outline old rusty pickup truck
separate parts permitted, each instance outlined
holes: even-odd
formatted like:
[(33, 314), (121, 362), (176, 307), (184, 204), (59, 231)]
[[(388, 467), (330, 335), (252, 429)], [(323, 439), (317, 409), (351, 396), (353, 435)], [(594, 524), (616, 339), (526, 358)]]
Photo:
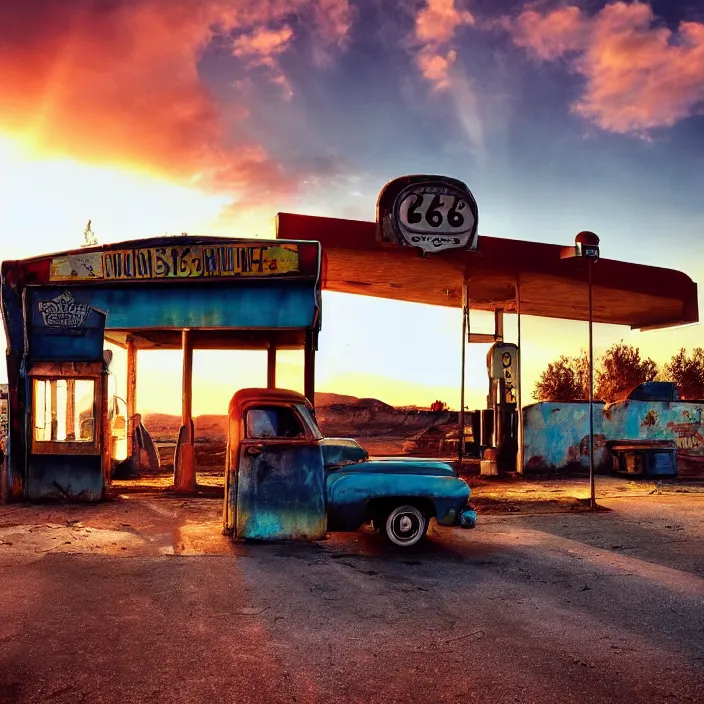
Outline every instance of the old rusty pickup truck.
[(228, 440), (223, 518), (224, 532), (238, 538), (254, 540), (321, 539), (330, 531), (354, 531), (368, 523), (398, 546), (408, 547), (416, 544), (424, 537), (432, 517), (441, 525), (474, 528), (477, 514), (467, 505), (470, 489), (448, 464), (439, 461), (401, 458), (370, 459), (367, 453), (355, 440), (324, 438), (317, 424), (311, 403), (303, 396), (293, 391), (274, 389), (245, 389), (236, 393), (229, 404)]

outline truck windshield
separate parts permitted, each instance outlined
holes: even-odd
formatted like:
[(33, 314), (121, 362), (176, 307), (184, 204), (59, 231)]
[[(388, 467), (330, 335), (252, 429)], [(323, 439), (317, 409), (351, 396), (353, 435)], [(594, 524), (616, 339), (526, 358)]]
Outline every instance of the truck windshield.
[(322, 434), (313, 415), (308, 407), (303, 404), (297, 404), (296, 409), (302, 418), (315, 440), (322, 439)]

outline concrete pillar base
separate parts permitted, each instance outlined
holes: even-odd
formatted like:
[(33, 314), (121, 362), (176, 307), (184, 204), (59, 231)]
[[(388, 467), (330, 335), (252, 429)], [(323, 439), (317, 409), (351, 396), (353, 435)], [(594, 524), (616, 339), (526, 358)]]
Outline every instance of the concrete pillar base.
[(195, 465), (194, 426), (192, 420), (189, 425), (181, 426), (174, 456), (174, 488), (177, 493), (191, 493), (196, 491), (197, 487)]

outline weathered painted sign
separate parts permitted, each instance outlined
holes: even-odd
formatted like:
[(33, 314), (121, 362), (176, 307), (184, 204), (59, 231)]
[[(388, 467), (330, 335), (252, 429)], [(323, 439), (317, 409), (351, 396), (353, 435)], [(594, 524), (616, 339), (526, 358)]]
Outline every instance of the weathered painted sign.
[(455, 179), (437, 176), (408, 176), (391, 181), (381, 191), (377, 206), (377, 218), (381, 242), (391, 242), (420, 249), (424, 254), (451, 249), (476, 249), (478, 212), (474, 197), (464, 183)]
[(49, 277), (51, 282), (74, 281), (119, 281), (229, 277), (264, 277), (299, 273), (299, 245), (292, 244), (260, 245), (246, 244), (190, 245), (184, 244), (158, 247), (138, 248), (99, 252), (75, 253), (53, 257)]

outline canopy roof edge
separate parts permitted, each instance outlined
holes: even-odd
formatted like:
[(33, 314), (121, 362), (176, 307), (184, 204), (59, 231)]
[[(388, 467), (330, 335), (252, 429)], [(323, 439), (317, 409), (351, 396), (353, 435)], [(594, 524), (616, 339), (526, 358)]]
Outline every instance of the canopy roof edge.
[[(516, 289), (520, 286), (521, 314), (572, 320), (588, 320), (587, 263), (581, 259), (561, 259), (562, 245), (480, 236), (477, 251), (450, 250), (423, 257), (411, 248), (384, 245), (377, 242), (375, 222), (282, 213), (277, 214), (276, 238), (290, 240), (317, 240), (322, 244), (324, 261), (323, 289), (442, 306), (460, 307), (463, 280), (467, 279), (471, 306), (478, 309), (514, 312), (516, 308)], [(653, 329), (699, 323), (697, 284), (681, 271), (601, 258), (593, 267), (594, 322), (625, 325), (635, 329)]]

